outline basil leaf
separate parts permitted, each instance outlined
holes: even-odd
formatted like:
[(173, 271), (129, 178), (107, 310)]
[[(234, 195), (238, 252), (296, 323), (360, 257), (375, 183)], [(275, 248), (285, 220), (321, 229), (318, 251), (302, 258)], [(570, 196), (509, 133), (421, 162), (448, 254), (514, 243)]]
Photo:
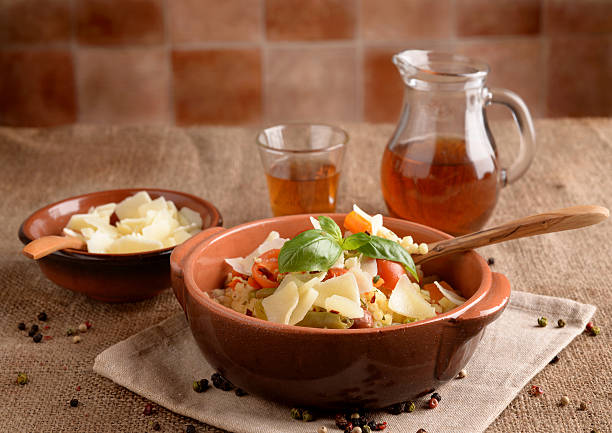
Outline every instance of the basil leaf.
[(330, 217), (324, 216), (318, 216), (318, 220), (321, 226), (321, 229), (331, 235), (338, 243), (342, 244), (342, 234), (340, 229), (338, 225)]
[(278, 259), (280, 273), (290, 272), (311, 271), (326, 271), (337, 261), (342, 251), (341, 247), (334, 237), (322, 230), (308, 230), (301, 233), (294, 238), (286, 242), (281, 249)]
[(344, 239), (342, 246), (344, 250), (356, 250), (370, 241), (371, 237), (365, 233), (361, 232), (352, 235)]
[(415, 265), (411, 256), (401, 245), (396, 242), (376, 236), (370, 236), (370, 242), (361, 246), (357, 250), (367, 257), (379, 259), (384, 259), (397, 262), (403, 264), (407, 271), (411, 273), (418, 282), (418, 277)]

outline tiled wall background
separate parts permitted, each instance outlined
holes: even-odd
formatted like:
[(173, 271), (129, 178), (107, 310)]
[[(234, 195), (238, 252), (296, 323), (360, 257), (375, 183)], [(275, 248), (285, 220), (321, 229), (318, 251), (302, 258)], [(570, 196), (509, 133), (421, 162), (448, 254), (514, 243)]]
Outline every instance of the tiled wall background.
[(508, 87), (523, 96), (535, 116), (612, 116), (612, 1), (608, 0), (0, 0), (0, 125), (41, 126), (77, 123), (259, 124), (293, 120), (396, 122), (404, 88), (390, 60), (392, 54), (406, 48), (428, 48), (459, 52), (487, 60), (492, 66), (490, 85)]

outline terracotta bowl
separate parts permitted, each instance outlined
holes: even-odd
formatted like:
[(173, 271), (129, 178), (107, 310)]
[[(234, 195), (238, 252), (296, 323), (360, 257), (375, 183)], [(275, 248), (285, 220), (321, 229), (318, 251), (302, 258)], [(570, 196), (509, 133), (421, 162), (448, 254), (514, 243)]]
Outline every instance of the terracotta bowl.
[[(58, 285), (86, 295), (94, 299), (107, 302), (129, 302), (138, 301), (153, 297), (161, 291), (170, 287), (170, 272), (169, 259), (174, 247), (143, 253), (119, 254), (96, 254), (73, 249), (67, 249), (53, 253), (37, 261), (44, 275)], [(23, 222), (18, 233), (20, 240), (25, 244), (37, 238), (48, 235), (60, 235), (72, 215), (76, 213), (86, 213), (90, 207), (119, 201), (139, 191), (146, 190), (152, 198), (163, 197), (174, 202), (179, 209), (185, 205), (201, 214), (204, 229), (222, 225), (222, 218), (217, 209), (210, 203), (193, 195), (170, 190), (142, 188), (140, 189), (125, 189), (96, 192), (69, 198), (49, 205), (36, 211)]]
[[(171, 257), (172, 283), (175, 294), (185, 312), (192, 334), (208, 362), (238, 387), (270, 399), (293, 405), (331, 409), (353, 407), (379, 408), (427, 394), (455, 377), (470, 359), (482, 336), (486, 326), (499, 316), (507, 305), (511, 285), (503, 275), (491, 272), (483, 258), (474, 252), (461, 253), (423, 264), (425, 275), (438, 274), (468, 299), (465, 304), (437, 317), (409, 324), (381, 328), (338, 330), (306, 328), (277, 324), (240, 314), (213, 301), (208, 295), (214, 288), (221, 288), (229, 268), (224, 262), (224, 258), (248, 255), (274, 229), (287, 239), (311, 227), (308, 215), (294, 215), (251, 222), (231, 229), (213, 228), (199, 234), (175, 249)], [(383, 224), (400, 235), (412, 235), (418, 242), (429, 242), (450, 237), (445, 233), (418, 224), (386, 217)], [(346, 215), (335, 214), (331, 217), (340, 224)]]

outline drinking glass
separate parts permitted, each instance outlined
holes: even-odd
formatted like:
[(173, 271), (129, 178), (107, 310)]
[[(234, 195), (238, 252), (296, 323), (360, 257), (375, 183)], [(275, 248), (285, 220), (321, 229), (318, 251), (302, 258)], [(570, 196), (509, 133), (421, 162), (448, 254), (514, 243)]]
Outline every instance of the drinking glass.
[(335, 211), (337, 189), (344, 150), (348, 141), (348, 134), (338, 127), (322, 124), (293, 123), (274, 126), (263, 130), (257, 136), (257, 145), (266, 175), (271, 208), (274, 216), (309, 213), (330, 213)]

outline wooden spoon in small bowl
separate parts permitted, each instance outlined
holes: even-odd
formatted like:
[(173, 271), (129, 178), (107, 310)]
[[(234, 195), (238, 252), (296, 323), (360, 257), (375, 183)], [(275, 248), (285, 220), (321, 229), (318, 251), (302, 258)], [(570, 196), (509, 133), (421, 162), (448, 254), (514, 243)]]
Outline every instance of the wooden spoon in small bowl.
[(80, 238), (69, 236), (62, 236), (50, 235), (41, 237), (30, 242), (23, 248), (22, 253), (27, 257), (36, 260), (44, 257), (52, 253), (63, 249), (70, 248), (82, 250), (86, 250), (86, 242)]
[(609, 209), (600, 206), (586, 205), (565, 208), (541, 214), (534, 215), (518, 219), (492, 228), (450, 239), (446, 239), (428, 244), (428, 253), (423, 255), (413, 255), (414, 264), (420, 264), (429, 260), (450, 254), (520, 238), (555, 232), (575, 229), (599, 223), (609, 217)]

